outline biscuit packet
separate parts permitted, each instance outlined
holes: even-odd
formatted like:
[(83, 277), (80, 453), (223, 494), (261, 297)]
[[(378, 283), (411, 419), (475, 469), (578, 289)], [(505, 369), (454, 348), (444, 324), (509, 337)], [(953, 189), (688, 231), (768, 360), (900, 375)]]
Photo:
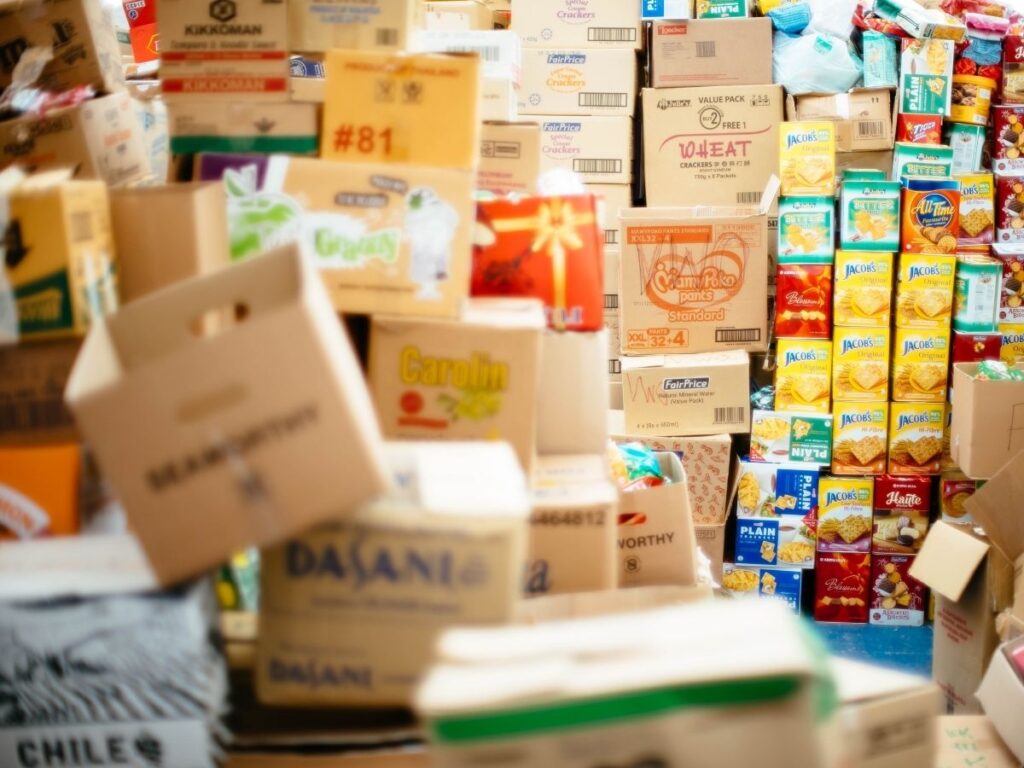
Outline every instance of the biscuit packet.
[(777, 411), (829, 413), (830, 408), (831, 386), (831, 363), (832, 343), (827, 340), (819, 340), (792, 338), (778, 339), (775, 378), (775, 407)]
[(889, 403), (884, 401), (871, 403), (838, 401), (833, 403), (833, 443), (831, 471), (833, 475), (847, 475), (862, 476), (879, 474), (885, 472), (888, 445)]
[(819, 505), (817, 546), (818, 552), (869, 552), (870, 548), (872, 529), (874, 479), (869, 477), (842, 477), (822, 476), (819, 481)]
[(958, 174), (956, 178), (960, 183), (960, 193), (958, 243), (962, 246), (990, 244), (994, 242), (995, 230), (995, 185), (994, 176), (990, 173)]
[(902, 195), (901, 250), (906, 253), (927, 253), (954, 254), (958, 246), (960, 191), (960, 182), (954, 179), (937, 179), (921, 177), (904, 177)]
[(769, 566), (777, 565), (813, 569), (815, 558), (815, 532), (818, 501), (819, 467), (805, 464), (770, 464), (741, 461), (737, 486), (737, 516), (735, 549), (737, 565)]
[(888, 473), (896, 475), (936, 475), (940, 473), (941, 467), (945, 418), (945, 403), (917, 403), (893, 402), (890, 407), (889, 452)]
[(896, 327), (941, 329), (949, 327), (951, 323), (956, 261), (955, 256), (904, 253), (900, 255), (896, 299)]
[(830, 197), (783, 197), (779, 202), (778, 253), (777, 264), (831, 264), (834, 257), (834, 199)]
[(943, 402), (947, 395), (950, 346), (950, 331), (945, 329), (896, 328), (892, 359), (892, 400), (899, 402)]
[(820, 196), (833, 197), (835, 193), (835, 160), (836, 144), (834, 123), (826, 121), (816, 122), (783, 122), (780, 127), (780, 168), (782, 196)]
[(834, 273), (834, 297), (833, 318), (836, 326), (889, 327), (891, 314), (894, 257), (892, 253), (870, 252), (854, 252), (842, 250), (837, 252)]
[(832, 396), (837, 400), (875, 402), (887, 400), (889, 385), (889, 350), (890, 334), (888, 328), (862, 328), (837, 326), (834, 331), (832, 362)]
[(843, 250), (853, 250), (891, 252), (898, 250), (900, 242), (900, 203), (901, 189), (898, 182), (863, 180), (844, 180), (841, 188), (840, 203), (840, 243)]

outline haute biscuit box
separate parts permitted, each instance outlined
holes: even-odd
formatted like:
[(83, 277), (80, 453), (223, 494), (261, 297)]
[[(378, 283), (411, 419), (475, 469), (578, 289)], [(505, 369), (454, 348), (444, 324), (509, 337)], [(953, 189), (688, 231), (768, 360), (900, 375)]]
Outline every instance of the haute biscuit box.
[[(356, 359), (314, 268), (295, 243), (254, 259), (182, 282), (125, 306), (89, 331), (64, 394), (80, 429), (115, 492), (161, 583), (170, 584), (210, 569), (245, 547), (269, 544), (352, 507), (387, 487), (380, 438), (371, 401)], [(204, 319), (233, 317), (211, 334)]]
[(644, 155), (647, 202), (648, 206), (721, 206), (758, 203), (769, 180), (779, 169), (779, 131), (784, 118), (782, 87), (777, 85), (717, 86), (701, 88), (644, 89), (642, 93)]
[(1016, 500), (1024, 490), (1024, 453), (1017, 453), (965, 502), (966, 509), (988, 537), (982, 538), (973, 526), (954, 525), (941, 521), (933, 525), (909, 574), (931, 588), (936, 595), (933, 676), (946, 695), (948, 708), (958, 714), (981, 713), (974, 695), (999, 640), (996, 620), (1010, 626), (1024, 622), (1024, 531)]
[(617, 513), (617, 491), (608, 478), (604, 455), (538, 456), (534, 469), (531, 487), (531, 507), (527, 570), (524, 590), (527, 595), (564, 594), (617, 588), (618, 562), (616, 555)]
[(619, 0), (587, 0), (581, 3), (577, 0), (518, 0), (510, 29), (521, 37), (524, 46), (534, 47), (539, 46), (640, 48), (643, 44), (640, 9), (637, 3), (624, 3)]
[(203, 0), (162, 0), (158, 5), (158, 15), (161, 90), (165, 100), (183, 99), (196, 100), (236, 99), (288, 101), (289, 51), (287, 35), (287, 6), (277, 0), (248, 0), (244, 2), (207, 3)]
[(889, 365), (890, 336), (888, 328), (849, 328), (837, 326), (834, 330), (832, 361), (832, 395), (835, 400), (875, 402), (886, 401), (889, 391)]
[(870, 552), (872, 528), (874, 478), (832, 477), (823, 477), (819, 480), (818, 497), (820, 506), (817, 528), (817, 548), (819, 552)]
[(351, 49), (400, 50), (408, 48), (410, 37), (418, 20), (419, 10), (417, 0), (333, 0), (329, 3), (323, 3), (318, 0), (289, 0), (287, 23), (289, 50), (300, 52), (324, 52), (336, 49)]
[(0, 345), (0, 445), (17, 445), (70, 442), (78, 438), (71, 415), (63, 401), (63, 393), (81, 344), (80, 339), (65, 339), (56, 341)]
[(832, 381), (832, 342), (825, 340), (787, 338), (778, 340), (774, 380), (775, 384), (775, 408), (780, 411), (829, 413)]
[(831, 414), (809, 413), (798, 414), (773, 411), (754, 410), (752, 416), (750, 454), (750, 461), (772, 463), (798, 462), (828, 466), (832, 460), (832, 444), (833, 422)]
[(627, 209), (621, 212), (620, 307), (622, 350), (625, 355), (706, 352), (735, 349), (757, 352), (767, 349), (767, 282), (768, 214), (778, 188), (778, 180), (772, 177), (760, 198), (759, 206)]
[(769, 464), (741, 461), (737, 486), (736, 565), (813, 568), (815, 559), (816, 523), (819, 500), (819, 467), (805, 464)]
[(875, 477), (874, 508), (874, 530), (872, 542), (872, 552), (911, 555), (917, 554), (925, 539), (929, 526), (932, 480), (927, 477), (902, 477), (884, 475)]
[(476, 57), (428, 53), (413, 54), (366, 51), (332, 50), (325, 57), (326, 81), (320, 153), (321, 158), (353, 162), (402, 163), (470, 170), (475, 167), (479, 150), (480, 132), (478, 110), (480, 82), (480, 63)]
[(896, 328), (892, 359), (892, 400), (902, 402), (945, 402), (947, 394), (947, 373), (949, 369), (950, 343), (950, 333), (948, 329), (930, 329)]
[(749, 398), (749, 355), (740, 351), (688, 355), (650, 355), (621, 358), (625, 426), (630, 434), (653, 436), (682, 436), (721, 433), (747, 433), (750, 427)]
[(345, 520), (328, 524), (263, 552), (261, 568), (261, 618), (256, 661), (256, 688), (260, 701), (271, 704), (348, 705), (405, 705), (429, 663), (437, 636), (449, 625), (500, 624), (513, 619), (526, 552), (529, 503), (525, 479), (515, 456), (506, 443), (391, 443), (385, 448), (393, 489), (367, 504), (346, 511)]
[(541, 350), (544, 316), (540, 303), (533, 300), (495, 299), (472, 299), (466, 305), (458, 321), (376, 316), (371, 320), (368, 377), (377, 415), (384, 433), (388, 437), (442, 440), (506, 440), (513, 446), (524, 469), (532, 466), (537, 436), (536, 413), (539, 390)]
[(991, 381), (978, 378), (979, 363), (953, 365), (952, 410), (953, 415), (950, 436), (950, 450), (954, 461), (967, 476), (974, 479), (987, 479), (994, 476), (1017, 452), (1024, 448), (1024, 416), (1019, 405), (1024, 402), (1024, 383), (1017, 381)]
[(772, 29), (770, 20), (762, 18), (752, 19), (680, 20), (678, 16), (667, 16), (672, 20), (656, 21), (651, 26), (648, 54), (650, 70), (650, 83), (653, 88), (760, 84), (766, 71), (771, 68), (772, 46)]
[(725, 593), (734, 597), (773, 600), (781, 602), (796, 614), (800, 613), (801, 592), (803, 571), (798, 569), (742, 567), (726, 563), (723, 568), (722, 587)]
[(630, 48), (587, 48), (573, 49), (546, 47), (542, 48), (527, 48), (523, 49), (522, 80), (519, 89), (518, 112), (522, 115), (616, 115), (632, 116), (636, 99), (637, 69), (636, 53)]
[(951, 322), (955, 278), (956, 258), (952, 255), (902, 253), (899, 259), (899, 270), (896, 291), (895, 324), (897, 328), (922, 328), (936, 330), (949, 329)]
[(893, 254), (876, 252), (865, 253), (842, 250), (837, 252), (834, 274), (834, 321), (836, 326), (852, 326), (882, 328), (888, 329), (890, 323), (894, 266)]
[(861, 402), (847, 402), (835, 400), (832, 407), (833, 424), (832, 475), (873, 475), (883, 473), (886, 467), (889, 419), (889, 405), (886, 401), (869, 403)]
[(75, 443), (51, 445), (0, 447), (0, 541), (7, 539), (23, 540), (47, 536), (72, 536), (79, 532), (79, 488), (82, 456), (79, 446)]
[(493, 192), (500, 195), (512, 193), (535, 194), (537, 179), (540, 174), (540, 126), (534, 123), (483, 122), (480, 129), (480, 144), (477, 166), (476, 188)]
[(586, 184), (614, 184), (627, 185), (632, 182), (633, 170), (633, 120), (626, 116), (577, 116), (541, 120), (541, 173), (556, 169), (567, 169), (579, 174)]

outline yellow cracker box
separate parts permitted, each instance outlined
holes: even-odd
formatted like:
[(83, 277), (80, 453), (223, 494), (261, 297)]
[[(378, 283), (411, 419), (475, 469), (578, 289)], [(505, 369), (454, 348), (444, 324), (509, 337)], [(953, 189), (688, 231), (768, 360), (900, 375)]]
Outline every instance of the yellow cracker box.
[(896, 327), (901, 328), (950, 328), (955, 277), (956, 258), (952, 255), (902, 253), (900, 257), (896, 299)]
[(948, 329), (915, 329), (901, 328), (896, 330), (892, 359), (893, 400), (901, 402), (943, 402), (947, 394), (947, 377), (950, 348), (950, 333)]
[(881, 327), (887, 328), (890, 324), (894, 258), (892, 253), (837, 251), (834, 273), (834, 322), (836, 326)]
[(838, 400), (875, 402), (887, 399), (889, 378), (889, 346), (890, 336), (888, 328), (859, 328), (836, 327), (834, 331), (833, 352), (833, 374), (832, 378), (833, 396)]
[(836, 475), (872, 475), (884, 473), (886, 469), (889, 418), (889, 406), (888, 402), (861, 403), (836, 400), (833, 405), (833, 444), (832, 473)]
[(870, 477), (860, 478), (822, 476), (819, 481), (819, 506), (817, 548), (819, 552), (869, 552), (872, 530), (874, 479)]
[(936, 475), (940, 473), (945, 419), (945, 403), (907, 403), (893, 402), (890, 408), (890, 423), (888, 473), (898, 475)]
[(780, 165), (783, 196), (833, 196), (835, 192), (835, 125), (830, 122), (784, 122), (780, 128)]
[(998, 329), (1002, 337), (1000, 352), (1000, 359), (1010, 366), (1014, 366), (1020, 361), (1024, 361), (1024, 324), (999, 324)]
[(777, 365), (775, 375), (776, 398), (775, 405), (777, 411), (829, 412), (831, 391), (831, 365), (832, 345), (831, 341), (788, 338), (778, 340), (777, 353)]

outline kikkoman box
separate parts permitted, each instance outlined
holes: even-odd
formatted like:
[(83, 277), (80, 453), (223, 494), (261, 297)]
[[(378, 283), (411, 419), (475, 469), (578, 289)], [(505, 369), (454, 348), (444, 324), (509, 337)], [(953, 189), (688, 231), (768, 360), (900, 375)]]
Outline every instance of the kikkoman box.
[[(65, 395), (78, 425), (125, 510), (131, 528), (139, 538), (161, 583), (170, 584), (211, 569), (245, 547), (267, 545), (357, 505), (387, 487), (380, 434), (358, 362), (315, 271), (296, 243), (254, 259), (177, 284), (121, 308), (116, 314), (94, 325), (75, 364)], [(211, 335), (206, 332), (208, 317), (233, 318)]]
[(521, 37), (524, 45), (531, 47), (541, 46), (641, 48), (643, 44), (639, 5), (635, 3), (624, 3), (619, 0), (588, 0), (585, 4), (574, 0), (517, 0), (511, 29)]
[(552, 47), (528, 48), (523, 49), (522, 80), (519, 89), (518, 111), (520, 115), (633, 115), (636, 100), (637, 72), (636, 53), (630, 48), (571, 49)]
[(760, 198), (760, 206), (735, 206), (715, 208), (688, 208), (630, 209), (621, 211), (620, 311), (623, 354), (628, 355), (705, 352), (735, 349), (757, 352), (767, 349), (767, 285), (768, 213), (778, 188), (778, 180), (772, 177)]
[(532, 300), (500, 299), (474, 299), (468, 302), (458, 321), (426, 320), (388, 316), (374, 317), (371, 324), (368, 375), (376, 412), (384, 434), (389, 437), (440, 440), (505, 440), (512, 444), (524, 469), (532, 466), (537, 434), (536, 419), (544, 316), (539, 302)]
[(348, 509), (346, 519), (317, 528), (263, 553), (261, 567), (261, 621), (256, 661), (256, 691), (261, 701), (272, 704), (355, 705), (407, 704), (416, 684), (428, 666), (438, 634), (450, 625), (503, 624), (513, 617), (525, 560), (529, 501), (526, 483), (513, 451), (504, 443), (392, 443), (385, 451), (394, 482), (391, 491), (356, 510)]
[(331, 0), (327, 3), (316, 0), (289, 0), (287, 23), (289, 50), (301, 52), (324, 52), (336, 49), (356, 49), (399, 50), (408, 48), (410, 36), (416, 23), (418, 12), (416, 0)]

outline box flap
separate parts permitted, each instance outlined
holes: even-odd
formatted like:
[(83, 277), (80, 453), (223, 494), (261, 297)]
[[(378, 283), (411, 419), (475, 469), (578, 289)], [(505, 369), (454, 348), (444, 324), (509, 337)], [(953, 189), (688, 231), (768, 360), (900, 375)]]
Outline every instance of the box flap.
[(984, 559), (989, 550), (989, 544), (958, 526), (939, 521), (932, 526), (925, 541), (910, 570), (909, 574), (948, 599), (955, 601), (959, 600), (978, 567)]
[(1024, 450), (1016, 455), (975, 493), (966, 502), (966, 509), (982, 527), (994, 546), (1011, 561), (1017, 560), (1024, 551), (1024, 516), (1019, 509), (1024, 497)]
[(650, 356), (632, 357), (624, 356), (620, 358), (621, 369), (624, 374), (629, 371), (663, 367), (668, 359), (665, 355), (648, 355)]

